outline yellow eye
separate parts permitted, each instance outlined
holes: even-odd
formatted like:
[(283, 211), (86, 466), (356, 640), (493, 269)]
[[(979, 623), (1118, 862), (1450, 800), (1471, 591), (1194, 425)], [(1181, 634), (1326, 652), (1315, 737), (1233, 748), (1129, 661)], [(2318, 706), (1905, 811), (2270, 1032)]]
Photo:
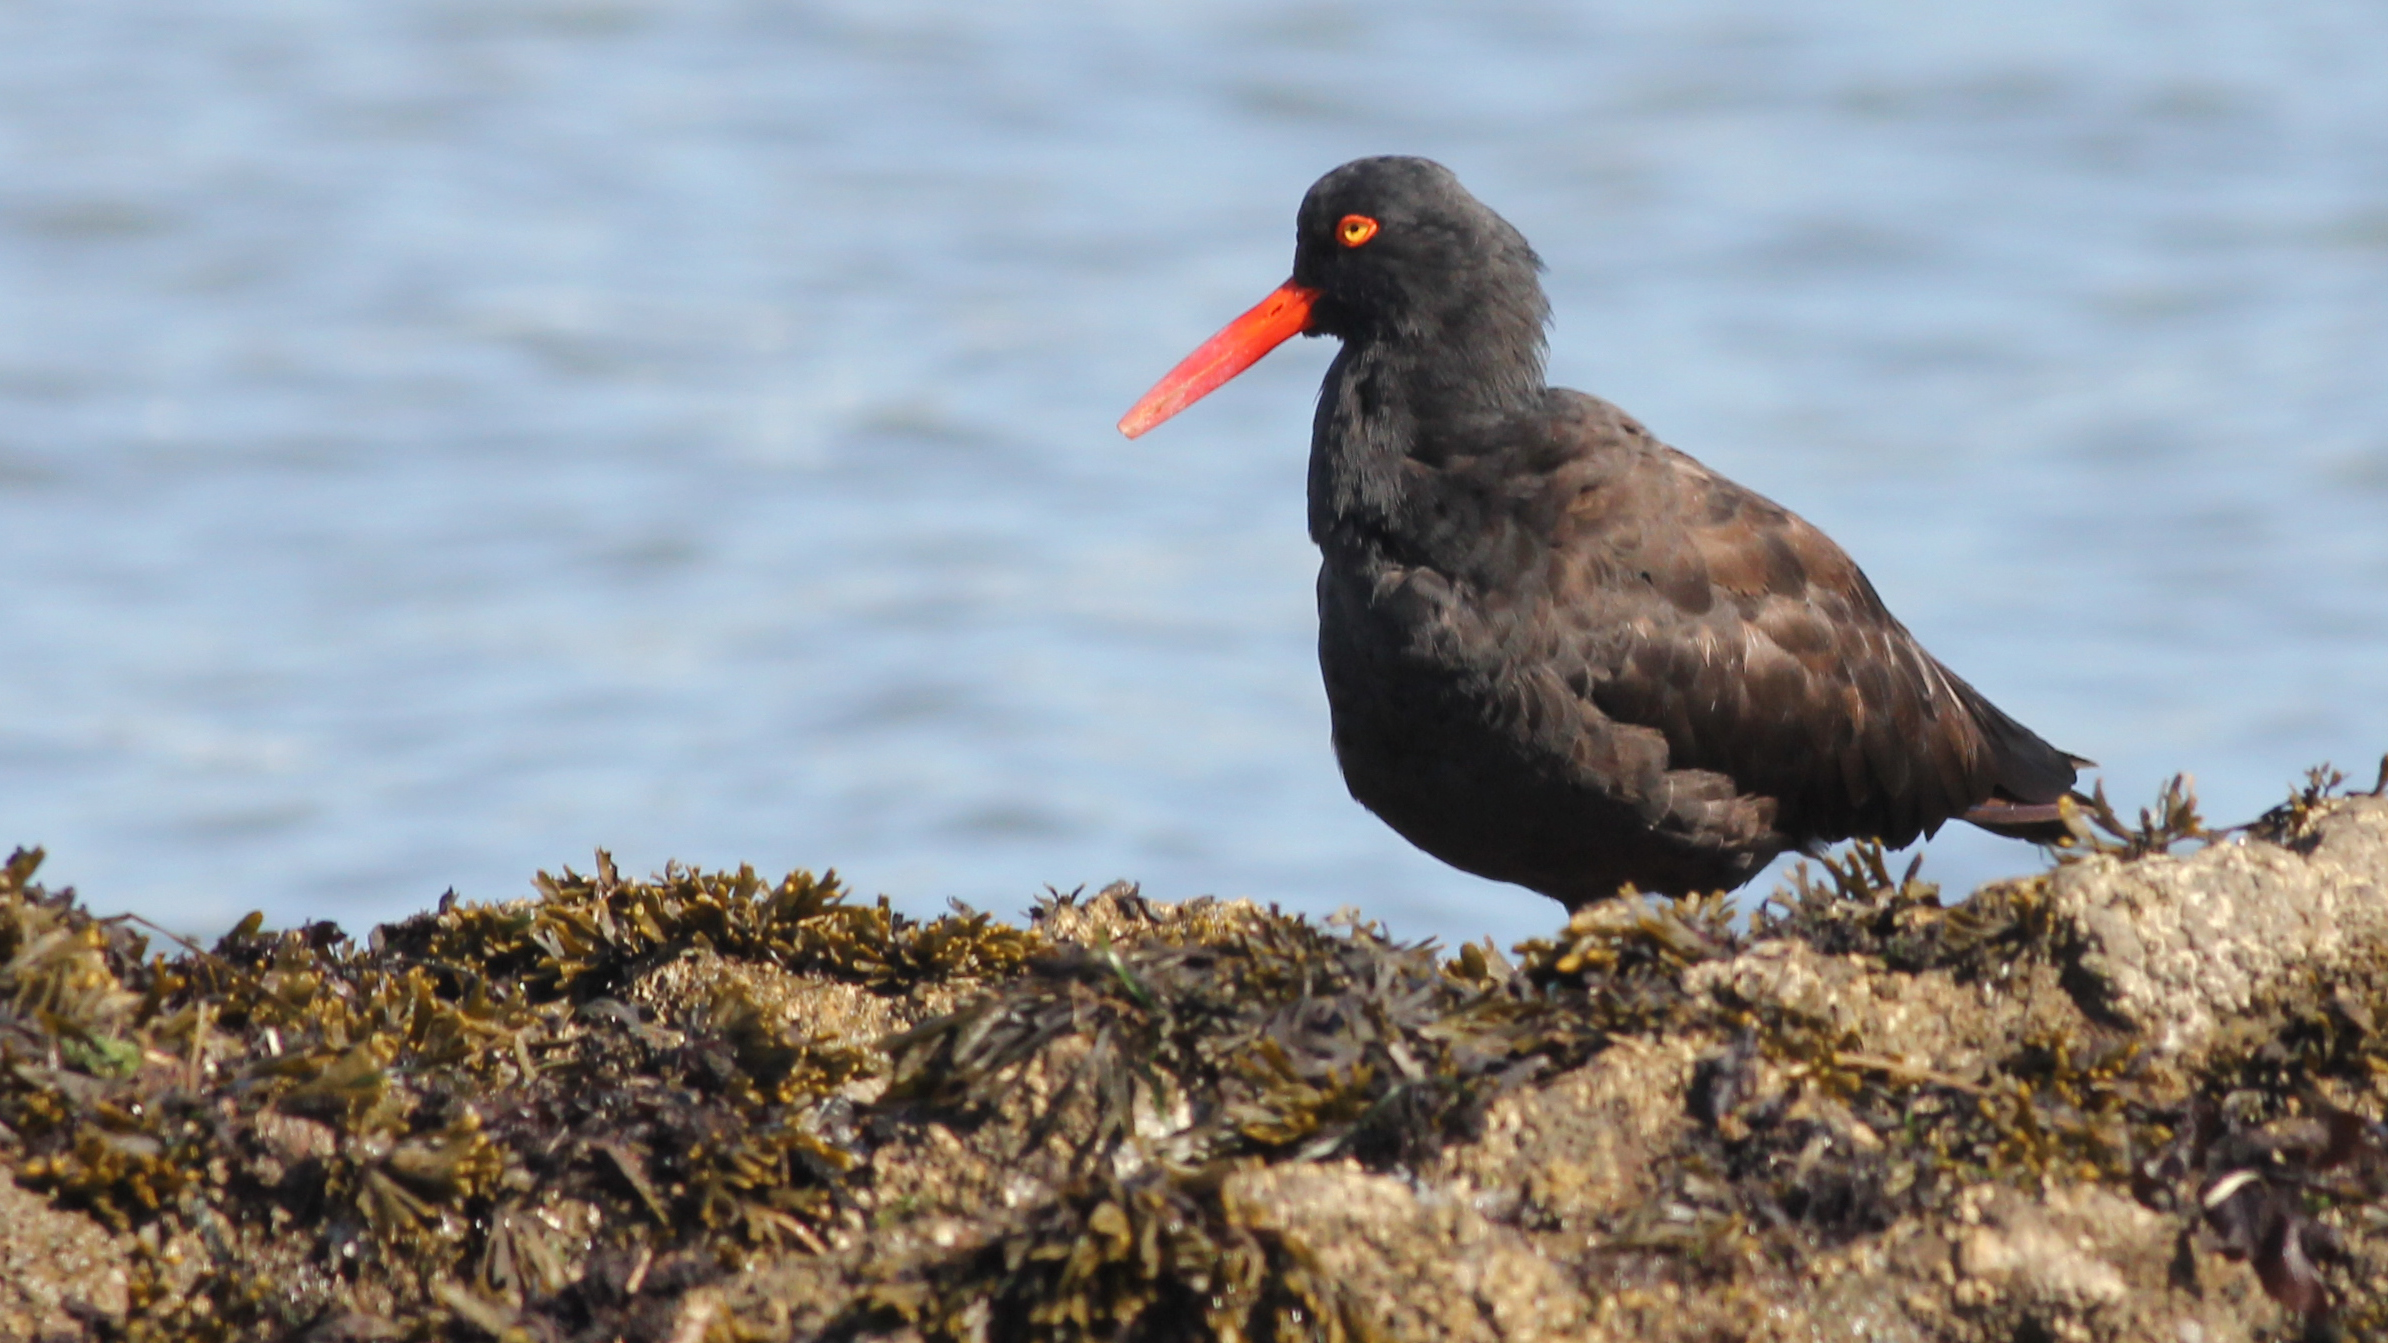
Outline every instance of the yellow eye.
[(1379, 224), (1374, 218), (1353, 213), (1342, 218), (1337, 227), (1337, 237), (1346, 248), (1357, 248), (1371, 239), (1378, 232)]

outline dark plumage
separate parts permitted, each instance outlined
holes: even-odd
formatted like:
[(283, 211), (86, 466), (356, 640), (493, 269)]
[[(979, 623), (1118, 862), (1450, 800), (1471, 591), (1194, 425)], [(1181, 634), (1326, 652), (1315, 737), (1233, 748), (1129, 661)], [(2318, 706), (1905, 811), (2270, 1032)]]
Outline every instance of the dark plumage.
[(1933, 659), (1888, 612), (1859, 568), (1816, 527), (1663, 444), (1612, 404), (1544, 382), (1545, 301), (1529, 244), (1438, 164), (1411, 157), (1346, 163), (1314, 184), (1301, 207), (1293, 279), (1172, 372), (1121, 424), (1139, 434), (1299, 331), (1343, 340), (1319, 395), (1309, 472), (1309, 531), (1320, 549), (1320, 653), (1338, 758), (1352, 794), (1420, 848), (1464, 870), (1529, 887), (1573, 907), (1632, 885), (1670, 893), (1740, 886), (1779, 853), (1861, 835), (1899, 846), (1957, 816), (2019, 838), (2058, 836), (2057, 806), (2086, 762), (2050, 747)]

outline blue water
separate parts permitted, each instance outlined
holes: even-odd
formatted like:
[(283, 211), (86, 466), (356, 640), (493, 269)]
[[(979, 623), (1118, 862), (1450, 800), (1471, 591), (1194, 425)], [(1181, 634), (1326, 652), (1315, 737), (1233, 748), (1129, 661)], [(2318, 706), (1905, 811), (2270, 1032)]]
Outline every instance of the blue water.
[[(827, 866), (924, 914), (955, 897), (1011, 914), (1042, 888), (1138, 877), (1155, 896), (1246, 895), (1320, 913), (1353, 904), (1403, 934), (1511, 940), (1551, 927), (1556, 907), (1416, 855), (1343, 795), (1325, 739), (1300, 499), (1310, 397), (1330, 349), (1302, 341), (1138, 444), (1110, 424), (1178, 356), (1285, 276), (1294, 204), (1318, 172), (1364, 152), (1437, 156), (1528, 233), (1550, 265), (1555, 375), (1626, 405), (1664, 437), (1824, 526), (1937, 654), (2136, 803), (2189, 769), (2218, 819), (2252, 816), (2325, 757), (2368, 779), (2388, 740), (2388, 80), (2388, 10), (2357, 4), (2082, 3), (1569, 5), (1549, 2), (739, 3), (728, 0), (96, 0), (0, 8), (0, 842), (40, 843), (91, 903), (210, 933), (249, 910), (363, 926), (457, 892), (494, 900), (604, 845), (624, 862)], [(2029, 849), (1950, 832), (1925, 869), (1959, 887), (2034, 862)]]

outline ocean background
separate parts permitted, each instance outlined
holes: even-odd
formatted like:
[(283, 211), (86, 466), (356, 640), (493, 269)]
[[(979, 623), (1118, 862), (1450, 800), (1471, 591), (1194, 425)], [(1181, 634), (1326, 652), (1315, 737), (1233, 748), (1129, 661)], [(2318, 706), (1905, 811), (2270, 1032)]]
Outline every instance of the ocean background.
[[(1143, 441), (1121, 441), (1112, 422), (1177, 357), (1285, 277), (1300, 193), (1339, 161), (1389, 151), (1438, 157), (1527, 234), (1549, 265), (1554, 379), (1619, 401), (1671, 443), (1807, 516), (1846, 546), (1930, 649), (2136, 805), (2188, 770), (2216, 821), (2247, 820), (2326, 759), (2368, 784), (2388, 736), (2388, 9), (2364, 4), (1973, 0), (1939, 5), (1218, 0), (1133, 3), (684, 0), (34, 0), (0, 7), (0, 843), (38, 844), (91, 905), (211, 936), (248, 911), (362, 928), (435, 901), (525, 896), (533, 872), (592, 861), (827, 868), (919, 915), (957, 899), (1014, 916), (1041, 890), (1136, 878), (1153, 897), (1246, 896), (1322, 915), (1350, 905), (1402, 936), (1511, 941), (1555, 927), (1557, 907), (1418, 855), (1345, 796), (1326, 742), (1301, 499), (1310, 404), (1330, 346), (1299, 341)], [(1957, 888), (2036, 865), (2035, 852), (1957, 827), (1929, 846), (1924, 873)]]

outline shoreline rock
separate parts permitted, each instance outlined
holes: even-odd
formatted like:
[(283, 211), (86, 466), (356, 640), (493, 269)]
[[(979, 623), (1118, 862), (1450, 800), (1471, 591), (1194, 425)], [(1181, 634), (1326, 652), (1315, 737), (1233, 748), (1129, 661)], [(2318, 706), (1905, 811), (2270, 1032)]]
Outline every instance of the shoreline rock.
[(2174, 798), (2138, 827), (2083, 825), (2081, 853), (1952, 905), (1863, 846), (1798, 879), (1737, 928), (1727, 901), (1625, 899), (1582, 911), (1547, 940), (1443, 952), (1223, 900), (1161, 905), (1127, 887), (1042, 901), (1021, 927), (968, 911), (916, 923), (811, 875), (563, 873), (530, 902), (440, 908), (351, 941), (327, 924), (269, 933), (253, 918), (215, 945), (156, 956), (130, 919), (101, 919), (35, 883), (36, 853), (0, 873), (0, 1269), (0, 1338), (79, 1339), (1607, 1339), (2218, 1340), (2388, 1337), (2388, 800), (2315, 787), (2240, 835), (2207, 836)]

